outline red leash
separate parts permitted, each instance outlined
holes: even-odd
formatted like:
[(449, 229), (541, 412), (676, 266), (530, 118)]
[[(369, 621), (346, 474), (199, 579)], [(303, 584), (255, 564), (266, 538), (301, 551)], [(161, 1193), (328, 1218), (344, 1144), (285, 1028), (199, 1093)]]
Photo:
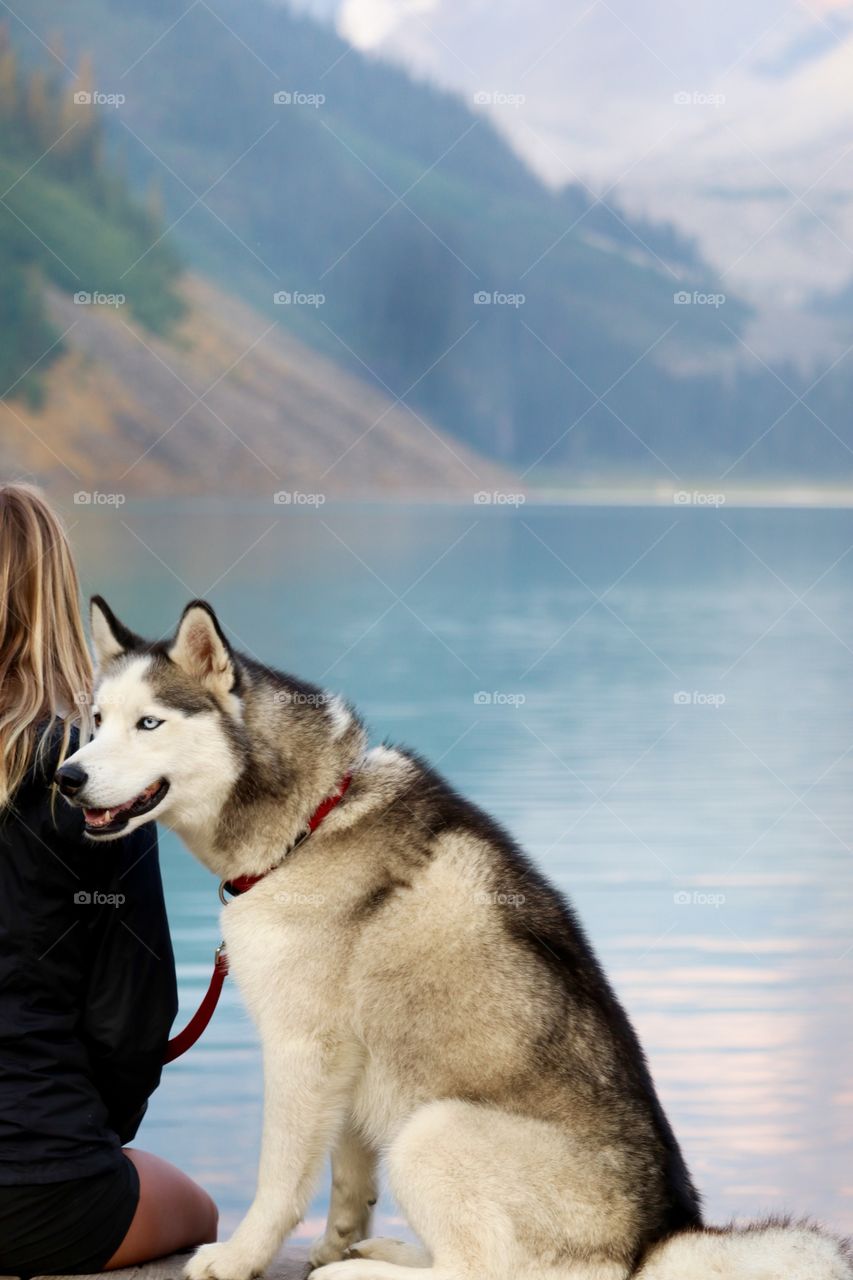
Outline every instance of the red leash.
[(223, 943), (216, 949), (214, 968), (208, 989), (201, 1003), (186, 1027), (167, 1043), (164, 1061), (164, 1065), (173, 1061), (189, 1050), (199, 1039), (211, 1021), (220, 997), (223, 985), (228, 972), (228, 963)]
[[(167, 1043), (164, 1060), (164, 1066), (181, 1056), (197, 1043), (211, 1021), (219, 1000), (225, 979), (228, 973), (228, 961), (223, 942), (215, 951), (214, 968), (208, 989), (201, 1003), (185, 1028)], [(338, 791), (324, 800), (310, 817), (307, 828), (294, 843), (288, 853), (304, 842), (321, 824), (328, 815), (342, 800), (352, 782), (352, 774), (346, 774), (342, 780)], [(227, 904), (226, 891), (233, 896), (240, 896), (266, 877), (268, 872), (258, 875), (246, 875), (221, 884), (219, 891), (222, 902)]]

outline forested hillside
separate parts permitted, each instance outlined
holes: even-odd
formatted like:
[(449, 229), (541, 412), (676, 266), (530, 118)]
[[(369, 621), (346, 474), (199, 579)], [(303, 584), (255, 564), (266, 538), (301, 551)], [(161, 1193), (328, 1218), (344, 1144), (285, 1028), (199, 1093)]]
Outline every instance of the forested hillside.
[[(133, 195), (126, 179), (107, 158), (102, 117), (92, 102), (91, 65), (82, 61), (73, 93), (65, 78), (41, 68), (23, 69), (11, 44), (8, 23), (0, 26), (0, 274), (4, 283), (0, 303), (0, 389), (37, 399), (45, 372), (62, 349), (61, 334), (49, 319), (43, 298), (47, 281), (69, 294), (112, 295), (150, 330), (164, 333), (182, 312), (173, 284), (179, 269), (177, 254), (160, 239), (162, 223), (156, 208)], [(124, 273), (139, 258), (131, 278)]]
[[(329, 28), (262, 0), (30, 0), (26, 25), (11, 23), (17, 56), (33, 67), (50, 67), (67, 93), (79, 88), (81, 60), (90, 56), (110, 165), (124, 165), (135, 192), (161, 188), (164, 221), (186, 261), (331, 358), (479, 451), (523, 470), (533, 482), (621, 475), (669, 481), (692, 474), (748, 481), (853, 475), (853, 433), (847, 408), (853, 383), (845, 355), (817, 382), (795, 369), (770, 370), (750, 348), (749, 311), (672, 229), (626, 218), (614, 193), (598, 203), (571, 177), (557, 193), (541, 185), (471, 102), (440, 92), (346, 46)], [(149, 254), (125, 253), (119, 276), (145, 316), (148, 277), (158, 271), (160, 239)], [(45, 52), (57, 29), (68, 52)]]
[[(401, 71), (350, 50), (331, 30), (262, 0), (77, 0), (72, 11), (58, 0), (31, 0), (29, 24), (41, 35), (57, 25), (73, 54), (92, 50), (100, 89), (126, 95), (121, 107), (103, 112), (112, 138), (141, 186), (162, 181), (168, 220), (187, 259), (350, 368), (390, 390), (482, 451), (518, 463), (548, 452), (548, 463), (567, 464), (579, 459), (658, 465), (636, 437), (651, 435), (661, 448), (680, 452), (685, 417), (708, 418), (707, 390), (700, 383), (678, 386), (678, 370), (732, 349), (746, 311), (729, 297), (724, 328), (709, 306), (674, 307), (676, 289), (714, 289), (715, 281), (688, 244), (666, 227), (638, 224), (594, 201), (575, 183), (558, 194), (544, 188), (472, 105), (412, 80)], [(275, 292), (294, 291), (324, 296), (323, 306), (274, 307)], [(596, 398), (618, 381), (611, 403), (621, 418), (630, 413), (634, 436)], [(523, 304), (476, 303), (479, 295), (524, 297)], [(19, 42), (37, 60), (45, 56), (22, 32)]]

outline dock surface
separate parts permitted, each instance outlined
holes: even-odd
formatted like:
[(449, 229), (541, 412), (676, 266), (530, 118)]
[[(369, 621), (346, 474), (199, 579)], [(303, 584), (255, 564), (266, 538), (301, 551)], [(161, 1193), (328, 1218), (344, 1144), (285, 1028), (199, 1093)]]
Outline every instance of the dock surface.
[[(134, 1267), (96, 1274), (89, 1277), (35, 1277), (34, 1280), (182, 1280), (184, 1266), (191, 1255), (191, 1251), (170, 1256)], [(309, 1273), (307, 1254), (296, 1250), (285, 1250), (276, 1259), (265, 1275), (264, 1280), (305, 1280)], [(0, 1280), (11, 1280), (7, 1277), (0, 1276)]]

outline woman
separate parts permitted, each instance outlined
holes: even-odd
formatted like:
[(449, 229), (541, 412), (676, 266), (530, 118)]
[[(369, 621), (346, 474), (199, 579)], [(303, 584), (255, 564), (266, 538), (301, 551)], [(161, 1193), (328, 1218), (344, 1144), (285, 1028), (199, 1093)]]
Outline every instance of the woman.
[(126, 839), (99, 846), (84, 841), (81, 814), (56, 796), (51, 783), (57, 765), (74, 746), (79, 732), (87, 732), (91, 669), (79, 613), (78, 582), (67, 539), (59, 519), (36, 490), (22, 485), (0, 486), (0, 1274), (89, 1273), (131, 1265), (216, 1238), (217, 1211), (209, 1196), (181, 1171), (151, 1154), (123, 1146), (134, 1137), (160, 1076), (163, 1053), (177, 1004), (174, 964), (162, 892), (155, 827), (144, 827)]

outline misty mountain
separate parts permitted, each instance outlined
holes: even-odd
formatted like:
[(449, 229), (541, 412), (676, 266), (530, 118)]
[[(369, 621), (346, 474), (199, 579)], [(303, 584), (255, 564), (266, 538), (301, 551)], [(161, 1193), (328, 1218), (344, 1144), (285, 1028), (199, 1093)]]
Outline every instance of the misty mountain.
[[(159, 183), (166, 224), (188, 260), (326, 354), (480, 451), (518, 466), (533, 480), (557, 472), (574, 476), (645, 473), (668, 481), (685, 475), (774, 476), (850, 473), (844, 361), (814, 392), (793, 368), (768, 369), (743, 356), (750, 309), (717, 279), (690, 239), (663, 222), (630, 218), (612, 198), (604, 206), (574, 181), (556, 191), (534, 174), (478, 107), (349, 46), (327, 25), (260, 0), (78, 0), (72, 13), (58, 0), (31, 0), (28, 25), (45, 44), (57, 28), (70, 58), (92, 52), (99, 90), (122, 102), (102, 108), (112, 145), (140, 187)], [(35, 61), (46, 57), (38, 41), (20, 29), (17, 46)]]
[(754, 308), (747, 340), (766, 359), (793, 357), (820, 370), (845, 348), (843, 335), (811, 310), (811, 297), (853, 279), (853, 182), (847, 161), (853, 110), (853, 5), (847, 0), (779, 4), (774, 0), (695, 0), (681, 7), (668, 0), (615, 0), (590, 4), (588, 0), (492, 0), (487, 10), (476, 0), (300, 0), (363, 49), (385, 56), (474, 103), (481, 89), (503, 90), (479, 107), (515, 148), (555, 189), (579, 178), (610, 200), (614, 191), (630, 210), (669, 221), (697, 240), (703, 255)]
[[(121, 105), (103, 110), (111, 135), (140, 184), (160, 183), (167, 223), (190, 261), (325, 351), (481, 449), (509, 461), (570, 461), (595, 455), (659, 465), (639, 437), (658, 429), (658, 402), (678, 371), (727, 352), (735, 340), (703, 306), (673, 306), (676, 291), (714, 292), (714, 280), (687, 240), (662, 224), (632, 225), (616, 210), (599, 206), (578, 187), (555, 193), (544, 186), (487, 122), (456, 97), (414, 81), (399, 69), (362, 57), (325, 26), (256, 0), (188, 4), (172, 0), (80, 0), (71, 14), (58, 0), (32, 0), (29, 23), (44, 40), (57, 28), (70, 57), (92, 52), (99, 86), (107, 96), (121, 94)], [(649, 420), (625, 429), (614, 415), (635, 401), (642, 381)], [(274, 308), (275, 293), (324, 298), (322, 303)], [(727, 303), (730, 329), (742, 326), (746, 310), (731, 297)], [(19, 43), (34, 57), (45, 55), (24, 32)], [(612, 411), (596, 401), (615, 382)], [(583, 422), (558, 441), (577, 417)]]

